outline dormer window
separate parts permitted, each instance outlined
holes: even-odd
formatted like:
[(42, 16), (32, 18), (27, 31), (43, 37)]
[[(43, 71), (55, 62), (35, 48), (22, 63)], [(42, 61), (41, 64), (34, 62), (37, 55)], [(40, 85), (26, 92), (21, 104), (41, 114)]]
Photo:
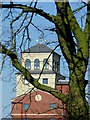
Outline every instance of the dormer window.
[(30, 59), (26, 59), (25, 64), (26, 69), (31, 69), (31, 63)]
[(40, 63), (39, 59), (35, 59), (34, 64), (34, 69), (40, 69)]
[(46, 59), (44, 59), (43, 62), (44, 69), (48, 69), (49, 68), (48, 64), (48, 60)]

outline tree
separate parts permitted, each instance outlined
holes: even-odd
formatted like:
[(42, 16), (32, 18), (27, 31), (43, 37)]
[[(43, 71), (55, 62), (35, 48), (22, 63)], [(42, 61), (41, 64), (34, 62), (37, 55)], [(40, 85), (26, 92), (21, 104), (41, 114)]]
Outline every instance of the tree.
[[(47, 92), (53, 95), (59, 99), (63, 101), (63, 103), (65, 103), (67, 107), (65, 108), (67, 109), (70, 120), (80, 120), (84, 119), (87, 120), (89, 119), (89, 115), (88, 110), (89, 112), (89, 107), (87, 102), (85, 98), (85, 85), (86, 87), (85, 75), (88, 63), (89, 51), (89, 44), (90, 34), (89, 30), (90, 20), (90, 0), (88, 3), (82, 2), (85, 4), (84, 5), (77, 9), (73, 11), (72, 10), (69, 2), (59, 2), (56, 0), (55, 2), (57, 13), (55, 16), (53, 16), (45, 12), (41, 9), (36, 8), (37, 1), (36, 3), (35, 1), (34, 7), (31, 7), (31, 6), (33, 2), (31, 2), (30, 6), (16, 3), (10, 2), (10, 4), (2, 4), (2, 8), (9, 8), (10, 10), (13, 8), (22, 10), (22, 11), (19, 15), (19, 16), (12, 20), (10, 25), (11, 31), (11, 44), (9, 47), (5, 46), (5, 44), (0, 42), (1, 46), (0, 51), (1, 54), (5, 54), (5, 56), (7, 55), (11, 58), (12, 64), (15, 68), (17, 68), (32, 85), (39, 89)], [(23, 67), (19, 61), (18, 56), (15, 49), (15, 42), (14, 37), (16, 36), (17, 32), (20, 32), (20, 29), (23, 23), (22, 23), (16, 33), (13, 32), (13, 28), (12, 24), (17, 20), (25, 13), (29, 14), (27, 13), (32, 13), (32, 14), (28, 23), (27, 26), (24, 27), (27, 32), (28, 39), (30, 40), (28, 33), (28, 26), (33, 23), (31, 22), (33, 18), (34, 13), (38, 14), (54, 24), (55, 26), (55, 28), (49, 30), (56, 32), (56, 33), (58, 37), (58, 41), (63, 54), (68, 64), (69, 72), (69, 83), (70, 93), (66, 95), (63, 94), (58, 91), (57, 92), (52, 88), (41, 84), (32, 77), (30, 73), (27, 69)], [(86, 16), (87, 16), (84, 30), (81, 29), (74, 15), (75, 12), (82, 9), (82, 8), (86, 6), (87, 6), (87, 12)], [(26, 16), (23, 20), (24, 23), (24, 21), (26, 18)], [(39, 30), (41, 30), (37, 28), (39, 27), (36, 28)], [(8, 15), (7, 18), (9, 15), (8, 13)]]

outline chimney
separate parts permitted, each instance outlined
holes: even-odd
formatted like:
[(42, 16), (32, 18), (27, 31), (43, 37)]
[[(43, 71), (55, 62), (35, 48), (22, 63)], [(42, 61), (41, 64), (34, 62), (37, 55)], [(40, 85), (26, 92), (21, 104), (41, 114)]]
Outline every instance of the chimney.
[(56, 90), (60, 91), (61, 93), (68, 94), (69, 90), (69, 80), (64, 80), (58, 79), (60, 80), (57, 80), (56, 86)]

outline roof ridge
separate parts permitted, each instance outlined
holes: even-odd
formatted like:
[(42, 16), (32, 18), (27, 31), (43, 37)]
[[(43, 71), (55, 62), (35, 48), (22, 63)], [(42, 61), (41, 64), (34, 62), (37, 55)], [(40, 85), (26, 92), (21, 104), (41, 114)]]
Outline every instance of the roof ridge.
[[(42, 43), (38, 43), (40, 44), (37, 44), (23, 51), (24, 52), (51, 52), (53, 50), (49, 48), (49, 47)], [(36, 49), (35, 50), (35, 48), (36, 48)]]
[(21, 52), (24, 53), (51, 53), (52, 52), (60, 56), (61, 56), (61, 55), (54, 51), (52, 51), (54, 50), (48, 47), (48, 46), (43, 43), (39, 43)]

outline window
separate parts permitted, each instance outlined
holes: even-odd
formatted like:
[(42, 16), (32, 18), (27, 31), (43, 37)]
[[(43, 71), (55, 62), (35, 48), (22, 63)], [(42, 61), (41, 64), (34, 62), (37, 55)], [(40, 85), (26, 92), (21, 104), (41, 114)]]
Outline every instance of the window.
[(48, 78), (43, 78), (43, 84), (48, 84)]
[(26, 85), (30, 83), (25, 79), (24, 78), (24, 84)]
[(35, 78), (36, 81), (38, 81), (38, 78)]
[(56, 118), (50, 118), (50, 120), (56, 120)]
[(14, 108), (15, 110), (17, 108), (17, 104), (15, 102), (13, 106)]
[(29, 104), (24, 104), (24, 110), (25, 110), (29, 109)]
[(59, 62), (57, 62), (57, 71), (59, 71), (60, 67)]
[(53, 63), (53, 67), (55, 71), (59, 71), (60, 66), (59, 63), (60, 62), (54, 61)]
[(53, 61), (53, 68), (55, 71), (55, 61)]
[(24, 118), (24, 120), (30, 120), (30, 118)]
[(39, 59), (35, 59), (34, 64), (34, 69), (40, 69), (40, 64)]
[(50, 104), (50, 109), (52, 109), (56, 108), (56, 104)]
[(57, 68), (57, 62), (55, 60), (55, 71)]
[(26, 69), (31, 69), (31, 63), (30, 59), (26, 59), (25, 64)]
[[(44, 59), (43, 62), (44, 69), (48, 69), (48, 60), (46, 59)], [(47, 61), (47, 62), (46, 63), (46, 61)]]

